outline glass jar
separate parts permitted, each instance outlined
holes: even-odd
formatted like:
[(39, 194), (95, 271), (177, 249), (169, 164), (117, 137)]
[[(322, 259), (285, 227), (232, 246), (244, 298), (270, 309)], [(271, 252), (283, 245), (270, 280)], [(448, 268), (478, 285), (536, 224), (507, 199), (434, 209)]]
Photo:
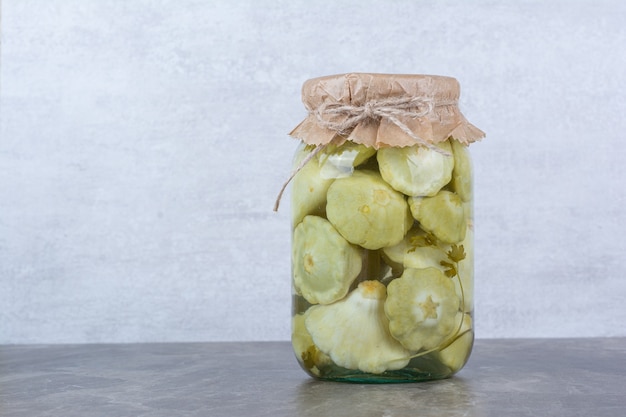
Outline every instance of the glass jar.
[(313, 79), (303, 85), (303, 101), (310, 115), (290, 134), (301, 141), (295, 155), (292, 189), (292, 343), (297, 360), (308, 374), (317, 379), (356, 382), (408, 382), (446, 378), (460, 370), (468, 360), (474, 339), (473, 310), (473, 262), (472, 167), (467, 145), (483, 137), (484, 133), (469, 123), (458, 110), (459, 84), (454, 78), (418, 75), (345, 74)]

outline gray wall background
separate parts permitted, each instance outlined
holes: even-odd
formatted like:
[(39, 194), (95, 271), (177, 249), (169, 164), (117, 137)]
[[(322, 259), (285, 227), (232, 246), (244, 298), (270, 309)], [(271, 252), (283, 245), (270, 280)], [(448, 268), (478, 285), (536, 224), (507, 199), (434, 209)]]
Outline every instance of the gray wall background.
[(626, 282), (624, 278), (626, 109), (626, 1), (344, 1), (117, 0), (2, 0), (0, 86), (0, 343), (262, 340), (288, 339), (290, 322), (289, 199), (285, 199), (278, 214), (272, 212), (273, 201), (288, 172), (296, 142), (286, 135), (306, 114), (298, 96), (304, 79), (343, 72), (424, 73), (456, 76), (462, 86), (461, 107), (468, 119), (487, 132), (487, 139), (473, 146), (476, 192), (476, 320), (478, 337), (626, 336)]

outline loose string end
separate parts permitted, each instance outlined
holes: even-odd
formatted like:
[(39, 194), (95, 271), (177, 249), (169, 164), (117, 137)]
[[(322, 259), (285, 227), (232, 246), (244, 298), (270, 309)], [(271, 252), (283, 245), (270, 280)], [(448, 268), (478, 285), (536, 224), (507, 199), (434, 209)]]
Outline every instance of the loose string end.
[(284, 182), (278, 195), (276, 199), (273, 211), (276, 212), (278, 211), (280, 203), (282, 196), (288, 185), (291, 181), (297, 174), (297, 173), (301, 171), (308, 162), (312, 159), (323, 149), (328, 145), (326, 144), (322, 145), (318, 145), (310, 154), (305, 157), (291, 174), (288, 179)]
[(273, 209), (274, 212), (277, 212), (279, 208), (281, 198), (286, 188), (288, 183), (290, 180), (287, 181), (282, 187), (276, 199)]

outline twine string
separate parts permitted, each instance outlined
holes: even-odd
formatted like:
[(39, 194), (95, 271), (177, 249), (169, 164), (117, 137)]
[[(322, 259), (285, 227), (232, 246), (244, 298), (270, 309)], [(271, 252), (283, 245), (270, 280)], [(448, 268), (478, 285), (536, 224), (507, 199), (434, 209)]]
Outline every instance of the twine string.
[[(396, 117), (406, 117), (415, 118), (422, 117), (430, 113), (434, 107), (434, 103), (432, 99), (417, 97), (403, 97), (380, 100), (372, 100), (367, 102), (362, 105), (353, 105), (334, 102), (328, 102), (324, 103), (315, 109), (309, 109), (309, 112), (315, 116), (319, 125), (338, 132), (345, 135), (348, 131), (367, 119), (378, 120), (382, 118), (387, 118), (395, 124), (400, 123)], [(343, 122), (334, 122), (332, 119), (337, 116), (348, 116)], [(423, 142), (419, 137), (413, 137), (416, 141)]]
[[(342, 135), (347, 136), (352, 129), (362, 122), (369, 120), (377, 120), (386, 119), (398, 127), (418, 144), (449, 157), (449, 153), (416, 135), (400, 118), (420, 118), (429, 114), (437, 107), (456, 104), (456, 101), (435, 102), (433, 99), (424, 97), (401, 97), (381, 100), (371, 100), (360, 106), (332, 102), (324, 103), (315, 109), (309, 109), (310, 114), (314, 115), (319, 125), (337, 132)], [(347, 116), (343, 121), (337, 122), (332, 120), (338, 116)]]

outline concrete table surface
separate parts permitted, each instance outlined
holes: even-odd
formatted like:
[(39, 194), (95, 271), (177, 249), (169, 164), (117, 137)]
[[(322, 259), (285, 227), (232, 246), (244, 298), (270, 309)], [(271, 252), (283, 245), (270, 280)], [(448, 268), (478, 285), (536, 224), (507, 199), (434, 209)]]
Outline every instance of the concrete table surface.
[(626, 338), (603, 339), (525, 339), (477, 340), (470, 361), (460, 373), (447, 380), (405, 384), (372, 385), (325, 382), (310, 379), (297, 365), (288, 342), (61, 345), (26, 345), (0, 346), (0, 416), (116, 416), (197, 416), (224, 417), (339, 416), (380, 417), (403, 416), (551, 416), (626, 417)]

